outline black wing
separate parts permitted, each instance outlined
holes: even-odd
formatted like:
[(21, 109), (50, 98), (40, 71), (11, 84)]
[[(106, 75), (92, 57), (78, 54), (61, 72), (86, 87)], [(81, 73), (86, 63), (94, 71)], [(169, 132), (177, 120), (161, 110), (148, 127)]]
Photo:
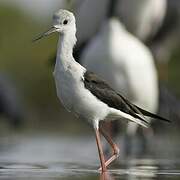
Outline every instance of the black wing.
[(141, 120), (146, 123), (148, 123), (148, 122), (144, 117), (144, 116), (148, 116), (151, 117), (165, 121), (170, 121), (166, 119), (157, 115), (151, 113), (143, 109), (142, 109), (128, 101), (128, 100), (121, 95), (119, 94), (110, 87), (104, 80), (100, 79), (97, 75), (92, 72), (86, 71), (84, 75), (84, 80), (85, 88), (86, 88), (95, 96), (100, 100), (107, 104), (108, 106), (119, 110)]

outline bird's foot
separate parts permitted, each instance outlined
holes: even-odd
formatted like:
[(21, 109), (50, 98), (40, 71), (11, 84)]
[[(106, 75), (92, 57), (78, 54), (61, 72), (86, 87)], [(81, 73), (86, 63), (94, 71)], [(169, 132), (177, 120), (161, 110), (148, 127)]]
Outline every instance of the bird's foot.
[[(118, 158), (120, 151), (118, 147), (116, 146), (114, 146), (114, 150), (113, 148), (114, 152), (113, 154), (105, 163), (105, 167), (107, 168), (112, 162)], [(97, 170), (102, 171), (102, 167), (101, 167)]]

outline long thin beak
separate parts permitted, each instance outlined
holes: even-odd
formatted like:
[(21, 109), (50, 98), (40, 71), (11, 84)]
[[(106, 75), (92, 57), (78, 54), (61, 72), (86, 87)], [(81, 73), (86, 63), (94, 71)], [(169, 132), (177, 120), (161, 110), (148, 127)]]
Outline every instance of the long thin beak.
[(49, 30), (43, 33), (37, 37), (32, 40), (34, 42), (35, 42), (53, 33), (57, 31), (57, 28), (55, 27), (51, 27)]

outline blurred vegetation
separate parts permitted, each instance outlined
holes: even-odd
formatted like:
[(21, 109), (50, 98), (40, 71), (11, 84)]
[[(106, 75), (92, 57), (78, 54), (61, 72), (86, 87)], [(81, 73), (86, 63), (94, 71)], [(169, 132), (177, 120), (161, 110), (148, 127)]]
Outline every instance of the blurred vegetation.
[[(26, 113), (26, 125), (29, 129), (44, 130), (50, 129), (62, 132), (66, 131), (76, 133), (80, 130), (82, 132), (87, 130), (87, 128), (78, 128), (80, 123), (83, 127), (87, 127), (84, 122), (82, 123), (74, 121), (71, 115), (64, 110), (60, 104), (56, 96), (55, 86), (51, 68), (49, 65), (48, 59), (53, 55), (56, 48), (57, 36), (53, 36), (36, 43), (32, 43), (32, 39), (40, 32), (42, 32), (48, 28), (48, 24), (39, 24), (30, 17), (23, 13), (18, 8), (4, 6), (0, 6), (0, 20), (1, 24), (0, 33), (0, 72), (4, 72), (9, 75), (16, 84), (20, 95), (21, 93)], [(172, 61), (170, 61), (169, 70), (169, 83), (180, 96), (179, 72), (180, 62), (180, 45), (172, 55)]]
[(48, 24), (39, 24), (33, 19), (14, 7), (0, 6), (0, 20), (1, 24), (0, 33), (0, 72), (3, 72), (9, 75), (12, 80), (14, 81), (17, 86), (19, 93), (22, 97), (26, 111), (26, 124), (28, 127), (37, 128), (37, 130), (44, 130), (47, 128), (49, 129), (57, 127), (60, 131), (71, 129), (70, 123), (63, 123), (61, 122), (66, 121), (65, 116), (68, 120), (72, 119), (70, 114), (64, 111), (61, 107), (56, 95), (54, 80), (52, 74), (52, 68), (48, 66), (48, 61), (49, 57), (53, 54), (56, 48), (57, 36), (53, 36), (36, 43), (32, 43), (32, 40), (37, 34), (42, 32), (48, 28)]
[(175, 93), (180, 97), (180, 80), (179, 82), (180, 74), (180, 41), (179, 44), (173, 52), (171, 58), (171, 60), (169, 64), (169, 83), (170, 87), (172, 87)]

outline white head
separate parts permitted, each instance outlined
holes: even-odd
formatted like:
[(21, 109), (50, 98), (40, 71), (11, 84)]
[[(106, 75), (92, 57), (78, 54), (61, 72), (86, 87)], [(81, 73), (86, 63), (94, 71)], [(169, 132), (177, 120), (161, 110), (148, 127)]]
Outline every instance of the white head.
[(68, 33), (70, 32), (75, 34), (76, 32), (76, 26), (74, 14), (69, 11), (62, 9), (61, 9), (56, 12), (55, 12), (53, 16), (53, 20), (52, 27), (47, 31), (38, 37), (33, 40), (33, 41), (37, 41), (38, 40), (55, 32), (58, 32), (63, 35), (64, 34)]

